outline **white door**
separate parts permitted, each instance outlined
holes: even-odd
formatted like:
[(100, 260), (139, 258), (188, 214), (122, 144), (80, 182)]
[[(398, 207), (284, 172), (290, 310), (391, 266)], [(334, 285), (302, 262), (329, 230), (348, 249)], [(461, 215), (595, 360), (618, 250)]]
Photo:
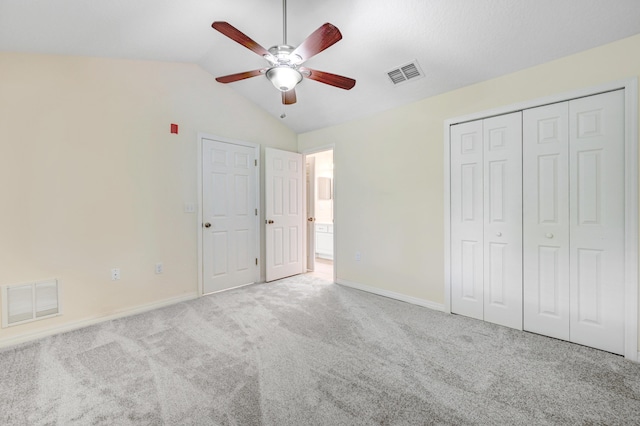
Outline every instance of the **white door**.
[(569, 200), (568, 165), (569, 137), (568, 124), (569, 102), (563, 102), (546, 106), (525, 110), (523, 116), (523, 212), (524, 288), (524, 329), (533, 332), (569, 341)]
[(521, 112), (451, 126), (451, 304), (452, 312), (522, 330), (522, 131)]
[(303, 205), (303, 187), (304, 183), (303, 160), (302, 154), (269, 148), (265, 148), (265, 185), (266, 257), (266, 281), (271, 281), (304, 272), (304, 258), (303, 235), (305, 231)]
[(484, 318), (483, 286), (483, 207), (483, 129), (482, 120), (450, 126), (451, 136), (451, 211), (451, 312), (479, 319)]
[(524, 311), (525, 329), (620, 354), (624, 352), (624, 97), (622, 90), (524, 111)]
[(490, 322), (522, 330), (522, 115), (520, 111), (483, 120), (483, 134), (484, 156), (483, 160), (484, 180), (484, 298), (484, 320)]
[(257, 234), (258, 230), (257, 209), (257, 173), (256, 150), (252, 147), (211, 140), (202, 139), (203, 195), (203, 225), (202, 229), (203, 255), (203, 293), (209, 293), (253, 283), (258, 275), (257, 256)]
[(315, 271), (315, 198), (315, 157), (310, 155), (305, 157), (306, 175), (306, 214), (307, 218), (306, 229), (307, 243), (306, 247), (307, 257), (307, 271)]
[(570, 318), (571, 341), (620, 354), (624, 354), (624, 184), (624, 91), (617, 91), (570, 101), (569, 105), (570, 127), (569, 137), (570, 235), (570, 289), (571, 293)]

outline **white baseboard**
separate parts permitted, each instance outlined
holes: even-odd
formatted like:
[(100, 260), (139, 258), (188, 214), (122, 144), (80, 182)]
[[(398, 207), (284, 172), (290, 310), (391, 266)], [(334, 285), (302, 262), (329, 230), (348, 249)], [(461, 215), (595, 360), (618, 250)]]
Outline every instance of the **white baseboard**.
[(423, 299), (414, 297), (391, 291), (382, 289), (359, 283), (349, 281), (337, 278), (336, 282), (337, 284), (356, 289), (375, 294), (397, 300), (405, 302), (438, 311), (445, 312), (444, 306), (445, 305)]
[(321, 259), (328, 260), (332, 260), (334, 259), (333, 255), (329, 255), (325, 254), (316, 253), (316, 257)]
[(146, 304), (120, 310), (105, 316), (92, 317), (70, 323), (52, 327), (37, 331), (23, 334), (5, 339), (0, 339), (0, 348), (8, 347), (57, 334), (74, 330), (100, 323), (142, 313), (167, 306), (186, 301), (195, 299), (199, 296), (195, 292), (184, 295)]

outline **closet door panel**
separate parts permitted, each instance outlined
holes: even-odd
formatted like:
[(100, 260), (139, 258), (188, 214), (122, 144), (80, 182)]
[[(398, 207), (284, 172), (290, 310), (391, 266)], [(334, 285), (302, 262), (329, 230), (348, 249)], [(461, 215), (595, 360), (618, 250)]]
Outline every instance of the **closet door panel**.
[(455, 125), (450, 127), (451, 153), (451, 296), (451, 312), (483, 320), (483, 161), (482, 120)]
[(483, 120), (484, 162), (484, 228), (484, 320), (522, 330), (522, 118), (521, 111)]
[(570, 257), (571, 317), (570, 321), (571, 341), (620, 354), (624, 353), (624, 148), (624, 91), (617, 91), (569, 101), (570, 127)]
[(569, 145), (568, 114), (569, 107), (568, 102), (556, 104), (525, 110), (523, 114), (523, 287), (523, 317), (525, 330), (569, 341), (569, 211), (568, 156)]

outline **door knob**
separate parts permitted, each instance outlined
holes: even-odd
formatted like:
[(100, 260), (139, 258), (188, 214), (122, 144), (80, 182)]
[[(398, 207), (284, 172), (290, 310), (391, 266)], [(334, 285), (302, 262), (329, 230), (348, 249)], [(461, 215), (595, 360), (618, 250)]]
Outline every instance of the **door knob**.
[(206, 228), (210, 228), (211, 227), (211, 223), (208, 222), (204, 224), (205, 229)]
[(551, 233), (546, 233), (545, 236), (550, 239), (554, 237), (555, 236)]
[(500, 232), (496, 232), (496, 236), (501, 237), (502, 235), (502, 233)]
[(310, 216), (307, 220), (310, 222), (316, 221), (315, 220), (315, 218), (311, 217)]
[(267, 224), (272, 224), (275, 222), (273, 220), (269, 220), (268, 219)]

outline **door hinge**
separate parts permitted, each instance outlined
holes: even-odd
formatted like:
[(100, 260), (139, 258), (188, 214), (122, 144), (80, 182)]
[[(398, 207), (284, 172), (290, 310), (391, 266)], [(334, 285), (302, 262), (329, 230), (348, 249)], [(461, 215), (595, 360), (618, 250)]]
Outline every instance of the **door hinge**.
[(255, 212), (256, 217), (258, 215), (258, 211), (256, 207)]
[(254, 164), (257, 168), (258, 163), (257, 165), (257, 159), (254, 159)]
[(255, 259), (255, 264), (258, 265), (258, 258)]

